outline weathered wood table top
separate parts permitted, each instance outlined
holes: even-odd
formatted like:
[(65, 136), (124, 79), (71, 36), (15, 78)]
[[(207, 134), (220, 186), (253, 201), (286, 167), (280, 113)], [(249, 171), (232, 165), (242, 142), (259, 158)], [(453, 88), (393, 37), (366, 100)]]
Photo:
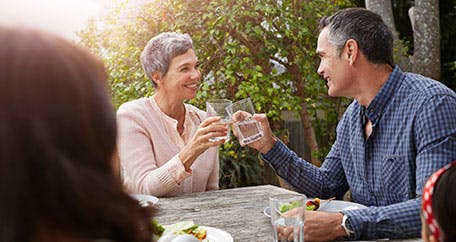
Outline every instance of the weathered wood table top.
[[(263, 212), (264, 208), (268, 206), (269, 197), (278, 194), (296, 193), (292, 191), (271, 185), (265, 185), (231, 189), (227, 189), (201, 193), (196, 193), (179, 197), (161, 198), (156, 207), (154, 219), (161, 224), (170, 224), (181, 221), (187, 220), (191, 220), (200, 225), (213, 227), (227, 231), (233, 237), (235, 242), (272, 242), (272, 227), (269, 218), (265, 216)], [(420, 239), (410, 239), (408, 240), (394, 240), (398, 241), (410, 242), (421, 241)]]

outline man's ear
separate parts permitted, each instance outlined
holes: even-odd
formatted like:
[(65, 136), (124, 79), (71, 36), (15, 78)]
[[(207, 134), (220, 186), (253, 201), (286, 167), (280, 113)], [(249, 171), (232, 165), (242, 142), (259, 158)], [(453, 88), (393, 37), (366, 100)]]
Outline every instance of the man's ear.
[(350, 39), (346, 41), (345, 48), (345, 54), (344, 52), (345, 57), (349, 60), (350, 64), (354, 64), (358, 57), (359, 53), (359, 48), (357, 43), (354, 39)]

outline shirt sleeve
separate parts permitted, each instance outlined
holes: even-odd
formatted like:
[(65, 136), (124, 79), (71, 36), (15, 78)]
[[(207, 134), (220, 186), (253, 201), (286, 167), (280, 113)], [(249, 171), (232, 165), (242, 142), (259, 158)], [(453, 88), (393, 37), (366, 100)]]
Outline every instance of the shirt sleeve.
[(355, 239), (364, 238), (395, 238), (416, 237), (420, 235), (421, 227), (420, 214), (422, 189), (429, 176), (444, 165), (456, 160), (456, 100), (453, 96), (439, 95), (431, 98), (425, 103), (418, 114), (414, 124), (415, 128), (414, 134), (416, 142), (416, 171), (415, 175), (416, 183), (416, 197), (403, 202), (381, 207), (370, 207), (367, 209), (346, 211), (342, 212), (347, 215), (355, 232)]
[[(262, 154), (262, 158), (270, 163), (278, 175), (284, 179), (299, 192), (304, 194), (309, 197), (315, 197), (326, 198), (333, 197), (342, 198), (342, 197), (348, 189), (348, 186), (342, 166), (336, 155), (328, 155), (320, 169), (300, 157), (293, 151), (288, 148), (282, 141), (278, 140), (267, 154)], [(332, 148), (330, 154), (335, 154), (337, 149), (337, 141)]]
[(167, 194), (180, 186), (182, 181), (192, 174), (186, 171), (177, 154), (163, 165), (159, 167), (155, 158), (153, 146), (147, 132), (140, 115), (135, 115), (129, 110), (119, 110), (117, 113), (119, 136), (118, 142), (119, 154), (123, 172), (124, 185), (132, 192), (155, 195), (153, 196), (163, 196)]
[(416, 198), (407, 201), (386, 206), (376, 207), (373, 206), (366, 209), (351, 210), (343, 211), (341, 212), (348, 216), (350, 223), (355, 234), (354, 239), (364, 238), (365, 239), (396, 238), (418, 237), (421, 226), (421, 222), (419, 216), (421, 198)]

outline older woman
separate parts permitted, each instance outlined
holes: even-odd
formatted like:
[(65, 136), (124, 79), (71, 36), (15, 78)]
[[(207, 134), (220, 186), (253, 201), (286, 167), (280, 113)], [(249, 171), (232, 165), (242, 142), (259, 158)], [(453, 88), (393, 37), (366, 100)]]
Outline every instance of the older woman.
[(169, 33), (162, 33), (150, 40), (140, 56), (144, 71), (155, 87), (155, 94), (151, 97), (141, 98), (121, 105), (117, 113), (119, 129), (119, 154), (124, 184), (131, 192), (149, 194), (157, 196), (172, 196), (218, 189), (218, 146), (225, 141), (208, 141), (209, 138), (225, 135), (227, 131), (226, 127), (219, 123), (220, 117), (206, 118), (206, 112), (184, 102), (195, 97), (200, 84), (201, 74), (198, 68), (198, 61), (193, 48), (192, 40), (187, 34)]

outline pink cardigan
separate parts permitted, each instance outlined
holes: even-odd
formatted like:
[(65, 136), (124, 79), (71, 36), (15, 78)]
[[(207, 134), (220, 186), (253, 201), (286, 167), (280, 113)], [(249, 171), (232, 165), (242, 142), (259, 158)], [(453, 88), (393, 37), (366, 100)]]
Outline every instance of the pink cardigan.
[(219, 176), (218, 147), (210, 148), (196, 159), (191, 167), (192, 173), (187, 172), (177, 154), (192, 137), (197, 129), (198, 125), (207, 117), (205, 112), (189, 104), (185, 104), (186, 114), (183, 133), (181, 137), (177, 130), (177, 121), (163, 113), (158, 106), (153, 97), (148, 98), (142, 98), (122, 104), (117, 111), (117, 117), (119, 134), (118, 146), (122, 176), (125, 187), (132, 193), (139, 193), (157, 196), (173, 196), (218, 189)]

